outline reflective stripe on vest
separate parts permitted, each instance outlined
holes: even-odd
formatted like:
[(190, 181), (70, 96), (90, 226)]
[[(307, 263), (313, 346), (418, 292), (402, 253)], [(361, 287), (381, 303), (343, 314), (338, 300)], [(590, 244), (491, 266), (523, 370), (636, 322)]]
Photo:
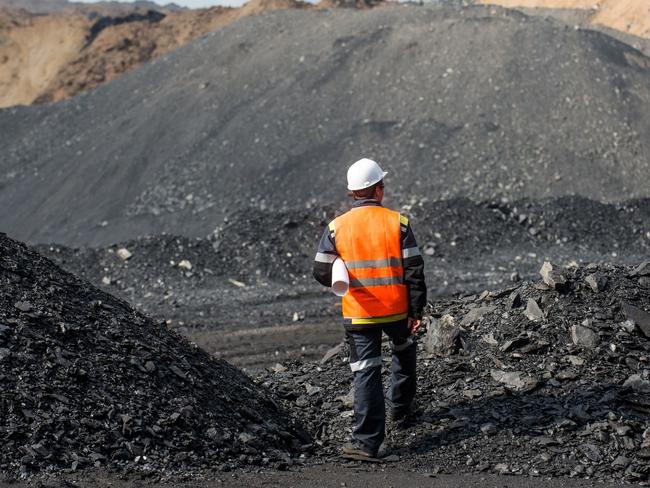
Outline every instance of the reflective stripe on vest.
[(374, 268), (378, 268), (396, 266), (402, 266), (402, 262), (400, 258), (394, 258), (393, 257), (389, 258), (376, 260), (365, 260), (346, 262), (347, 269)]
[(350, 290), (342, 299), (343, 316), (354, 324), (365, 324), (384, 323), (406, 319), (408, 310), (408, 296), (406, 287), (403, 283), (403, 274), (401, 240), (401, 226), (409, 220), (401, 217), (399, 213), (379, 206), (368, 206), (356, 208), (337, 218), (330, 225), (330, 231), (335, 232), (337, 250), (347, 267), (350, 280)]
[(380, 286), (394, 284), (403, 284), (403, 276), (391, 276), (389, 277), (366, 278), (364, 279), (350, 279), (349, 287), (352, 288), (365, 287)]

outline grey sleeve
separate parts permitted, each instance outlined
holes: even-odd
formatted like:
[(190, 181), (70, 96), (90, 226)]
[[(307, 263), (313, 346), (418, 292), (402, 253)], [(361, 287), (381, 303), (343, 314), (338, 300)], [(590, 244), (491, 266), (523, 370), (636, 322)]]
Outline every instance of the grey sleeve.
[(329, 227), (325, 228), (319, 243), (313, 266), (313, 276), (322, 286), (330, 287), (332, 278), (332, 265), (334, 261), (339, 255), (336, 249), (335, 238)]
[(404, 282), (407, 287), (409, 299), (409, 317), (420, 319), (427, 302), (427, 291), (424, 274), (424, 262), (416, 241), (410, 222), (401, 226), (401, 238), (402, 260), (404, 271)]

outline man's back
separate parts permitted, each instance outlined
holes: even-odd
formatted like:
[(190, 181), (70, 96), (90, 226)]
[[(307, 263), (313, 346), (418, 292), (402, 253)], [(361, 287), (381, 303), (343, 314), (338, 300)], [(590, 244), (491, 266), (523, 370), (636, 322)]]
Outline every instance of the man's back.
[(335, 235), (337, 251), (347, 267), (350, 278), (350, 291), (343, 299), (343, 316), (354, 324), (378, 322), (377, 319), (400, 320), (407, 318), (408, 306), (407, 288), (403, 283), (403, 274), (400, 232), (400, 214), (381, 206), (367, 205), (356, 207), (334, 220), (330, 227)]
[[(407, 318), (420, 319), (426, 300), (426, 287), (424, 279), (424, 264), (408, 218), (394, 211), (385, 208), (375, 199), (356, 200), (351, 210), (333, 220), (325, 230), (318, 247), (313, 272), (315, 279), (325, 286), (331, 286), (331, 271), (334, 260), (340, 257), (345, 262), (352, 280), (351, 285), (365, 285), (348, 296), (343, 298), (344, 324), (347, 330), (364, 324), (379, 323)], [(374, 313), (355, 313), (352, 308), (352, 294), (364, 303), (363, 295), (375, 297), (373, 307)], [(379, 297), (377, 286), (382, 283), (397, 293), (398, 297)], [(346, 316), (346, 302), (351, 304)], [(375, 261), (369, 267), (364, 261)]]

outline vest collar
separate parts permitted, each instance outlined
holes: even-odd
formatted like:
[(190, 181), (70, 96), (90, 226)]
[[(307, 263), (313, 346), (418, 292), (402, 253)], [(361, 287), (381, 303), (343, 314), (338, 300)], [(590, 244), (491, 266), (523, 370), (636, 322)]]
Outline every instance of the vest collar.
[(373, 199), (362, 199), (360, 200), (355, 200), (353, 204), (353, 208), (357, 208), (365, 206), (383, 206), (377, 200)]

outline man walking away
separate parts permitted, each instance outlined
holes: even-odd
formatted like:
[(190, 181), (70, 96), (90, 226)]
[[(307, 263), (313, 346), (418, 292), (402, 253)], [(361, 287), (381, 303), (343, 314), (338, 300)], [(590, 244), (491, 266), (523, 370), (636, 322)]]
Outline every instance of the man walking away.
[[(412, 337), (419, 327), (426, 300), (426, 288), (424, 276), (424, 263), (407, 217), (382, 206), (385, 172), (373, 160), (361, 159), (350, 167), (347, 174), (348, 187), (354, 200), (353, 208), (332, 221), (323, 233), (316, 256), (313, 271), (314, 278), (324, 286), (331, 286), (332, 263), (339, 257), (343, 260), (348, 270), (350, 281), (349, 291), (342, 299), (342, 311), (346, 336), (350, 346), (350, 366), (354, 375), (355, 399), (354, 403), (355, 417), (351, 443), (343, 448), (342, 456), (348, 458), (375, 461), (385, 436), (386, 403), (390, 419), (399, 420), (409, 413), (414, 400), (416, 389), (416, 345)], [(381, 351), (382, 333), (388, 335), (392, 353), (390, 384), (385, 400), (381, 378), (382, 355)]]

